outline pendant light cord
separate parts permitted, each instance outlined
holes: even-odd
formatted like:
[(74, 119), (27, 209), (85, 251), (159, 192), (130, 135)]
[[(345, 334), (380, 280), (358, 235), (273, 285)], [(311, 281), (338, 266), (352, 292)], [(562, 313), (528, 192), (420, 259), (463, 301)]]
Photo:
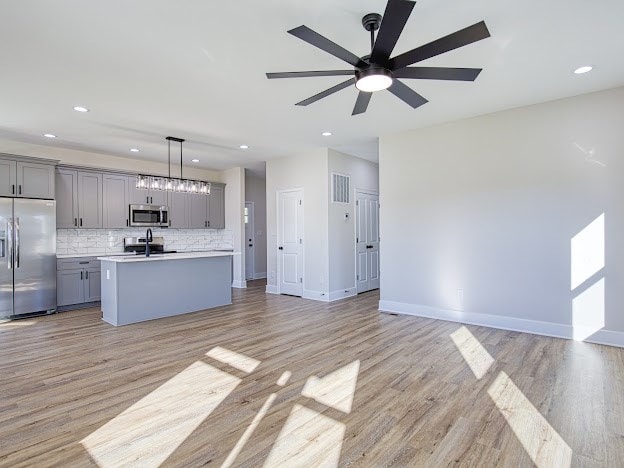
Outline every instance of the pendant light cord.
[(180, 177), (183, 181), (183, 173), (182, 156), (182, 147), (183, 143), (184, 142), (180, 141)]
[(170, 180), (171, 176), (171, 150), (170, 146), (171, 144), (170, 140), (168, 140), (168, 177)]

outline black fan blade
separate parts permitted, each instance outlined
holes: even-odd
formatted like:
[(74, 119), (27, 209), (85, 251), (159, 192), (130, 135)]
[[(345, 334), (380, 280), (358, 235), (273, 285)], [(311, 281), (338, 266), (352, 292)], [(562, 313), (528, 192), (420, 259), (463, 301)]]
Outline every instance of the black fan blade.
[(357, 115), (365, 112), (369, 104), (372, 94), (371, 92), (360, 91), (357, 98), (352, 114), (353, 115)]
[(383, 66), (389, 58), (398, 40), (415, 5), (416, 1), (396, 0), (389, 0), (386, 7), (381, 24), (371, 55), (370, 61)]
[(419, 47), (399, 55), (388, 62), (388, 68), (391, 70), (397, 70), (427, 59), (484, 39), (491, 36), (484, 21), (482, 21), (473, 25)]
[(350, 79), (344, 82), (334, 86), (322, 92), (315, 95), (296, 104), (298, 106), (306, 106), (323, 98), (328, 96), (349, 86), (355, 84), (355, 78)]
[(354, 54), (321, 35), (304, 25), (301, 26), (288, 31), (288, 33), (316, 47), (321, 49), (330, 54), (350, 64), (355, 67), (362, 67), (367, 64)]
[(474, 81), (483, 69), (465, 68), (426, 67), (408, 67), (394, 71), (392, 75), (396, 78), (439, 80), (468, 81)]
[(404, 84), (399, 81), (394, 79), (392, 85), (387, 89), (397, 97), (405, 102), (413, 108), (418, 108), (429, 101), (423, 97)]
[(350, 75), (355, 75), (355, 70), (329, 70), (327, 71), (306, 71), (288, 72), (266, 73), (268, 79), (290, 78), (309, 77), (337, 76)]

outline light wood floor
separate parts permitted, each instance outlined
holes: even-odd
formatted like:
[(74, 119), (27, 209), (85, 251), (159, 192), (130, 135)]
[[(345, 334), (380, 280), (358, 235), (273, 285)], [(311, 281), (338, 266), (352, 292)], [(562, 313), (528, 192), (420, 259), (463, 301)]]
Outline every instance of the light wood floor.
[(329, 304), (283, 296), (265, 295), (263, 282), (254, 282), (248, 290), (236, 291), (234, 305), (188, 315), (117, 328), (102, 323), (98, 309), (88, 309), (34, 319), (0, 324), (0, 466), (194, 466), (208, 464), (219, 466), (450, 466), (624, 466), (624, 350), (615, 348), (419, 318), (378, 314), (376, 292)]

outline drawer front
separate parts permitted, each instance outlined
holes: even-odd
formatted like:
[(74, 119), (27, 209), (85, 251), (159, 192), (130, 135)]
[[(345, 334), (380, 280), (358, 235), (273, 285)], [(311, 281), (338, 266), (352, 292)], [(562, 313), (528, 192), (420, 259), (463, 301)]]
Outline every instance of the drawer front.
[(100, 261), (95, 257), (80, 257), (76, 258), (71, 258), (57, 259), (57, 271), (66, 270), (82, 269), (93, 268), (100, 268)]

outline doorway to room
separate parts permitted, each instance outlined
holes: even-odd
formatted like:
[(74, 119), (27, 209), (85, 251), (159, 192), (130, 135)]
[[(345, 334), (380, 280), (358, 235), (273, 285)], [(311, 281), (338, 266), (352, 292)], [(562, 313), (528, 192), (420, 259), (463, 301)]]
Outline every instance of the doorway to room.
[(245, 241), (245, 274), (246, 280), (251, 280), (255, 279), (255, 222), (254, 224), (255, 216), (255, 207), (253, 202), (245, 202), (244, 213)]
[(380, 242), (379, 231), (379, 193), (363, 191), (356, 191), (356, 277), (357, 293), (361, 293), (380, 288), (379, 251)]
[(278, 191), (278, 222), (277, 239), (278, 247), (277, 256), (279, 293), (297, 296), (303, 296), (303, 228), (304, 224), (303, 213), (303, 189)]

